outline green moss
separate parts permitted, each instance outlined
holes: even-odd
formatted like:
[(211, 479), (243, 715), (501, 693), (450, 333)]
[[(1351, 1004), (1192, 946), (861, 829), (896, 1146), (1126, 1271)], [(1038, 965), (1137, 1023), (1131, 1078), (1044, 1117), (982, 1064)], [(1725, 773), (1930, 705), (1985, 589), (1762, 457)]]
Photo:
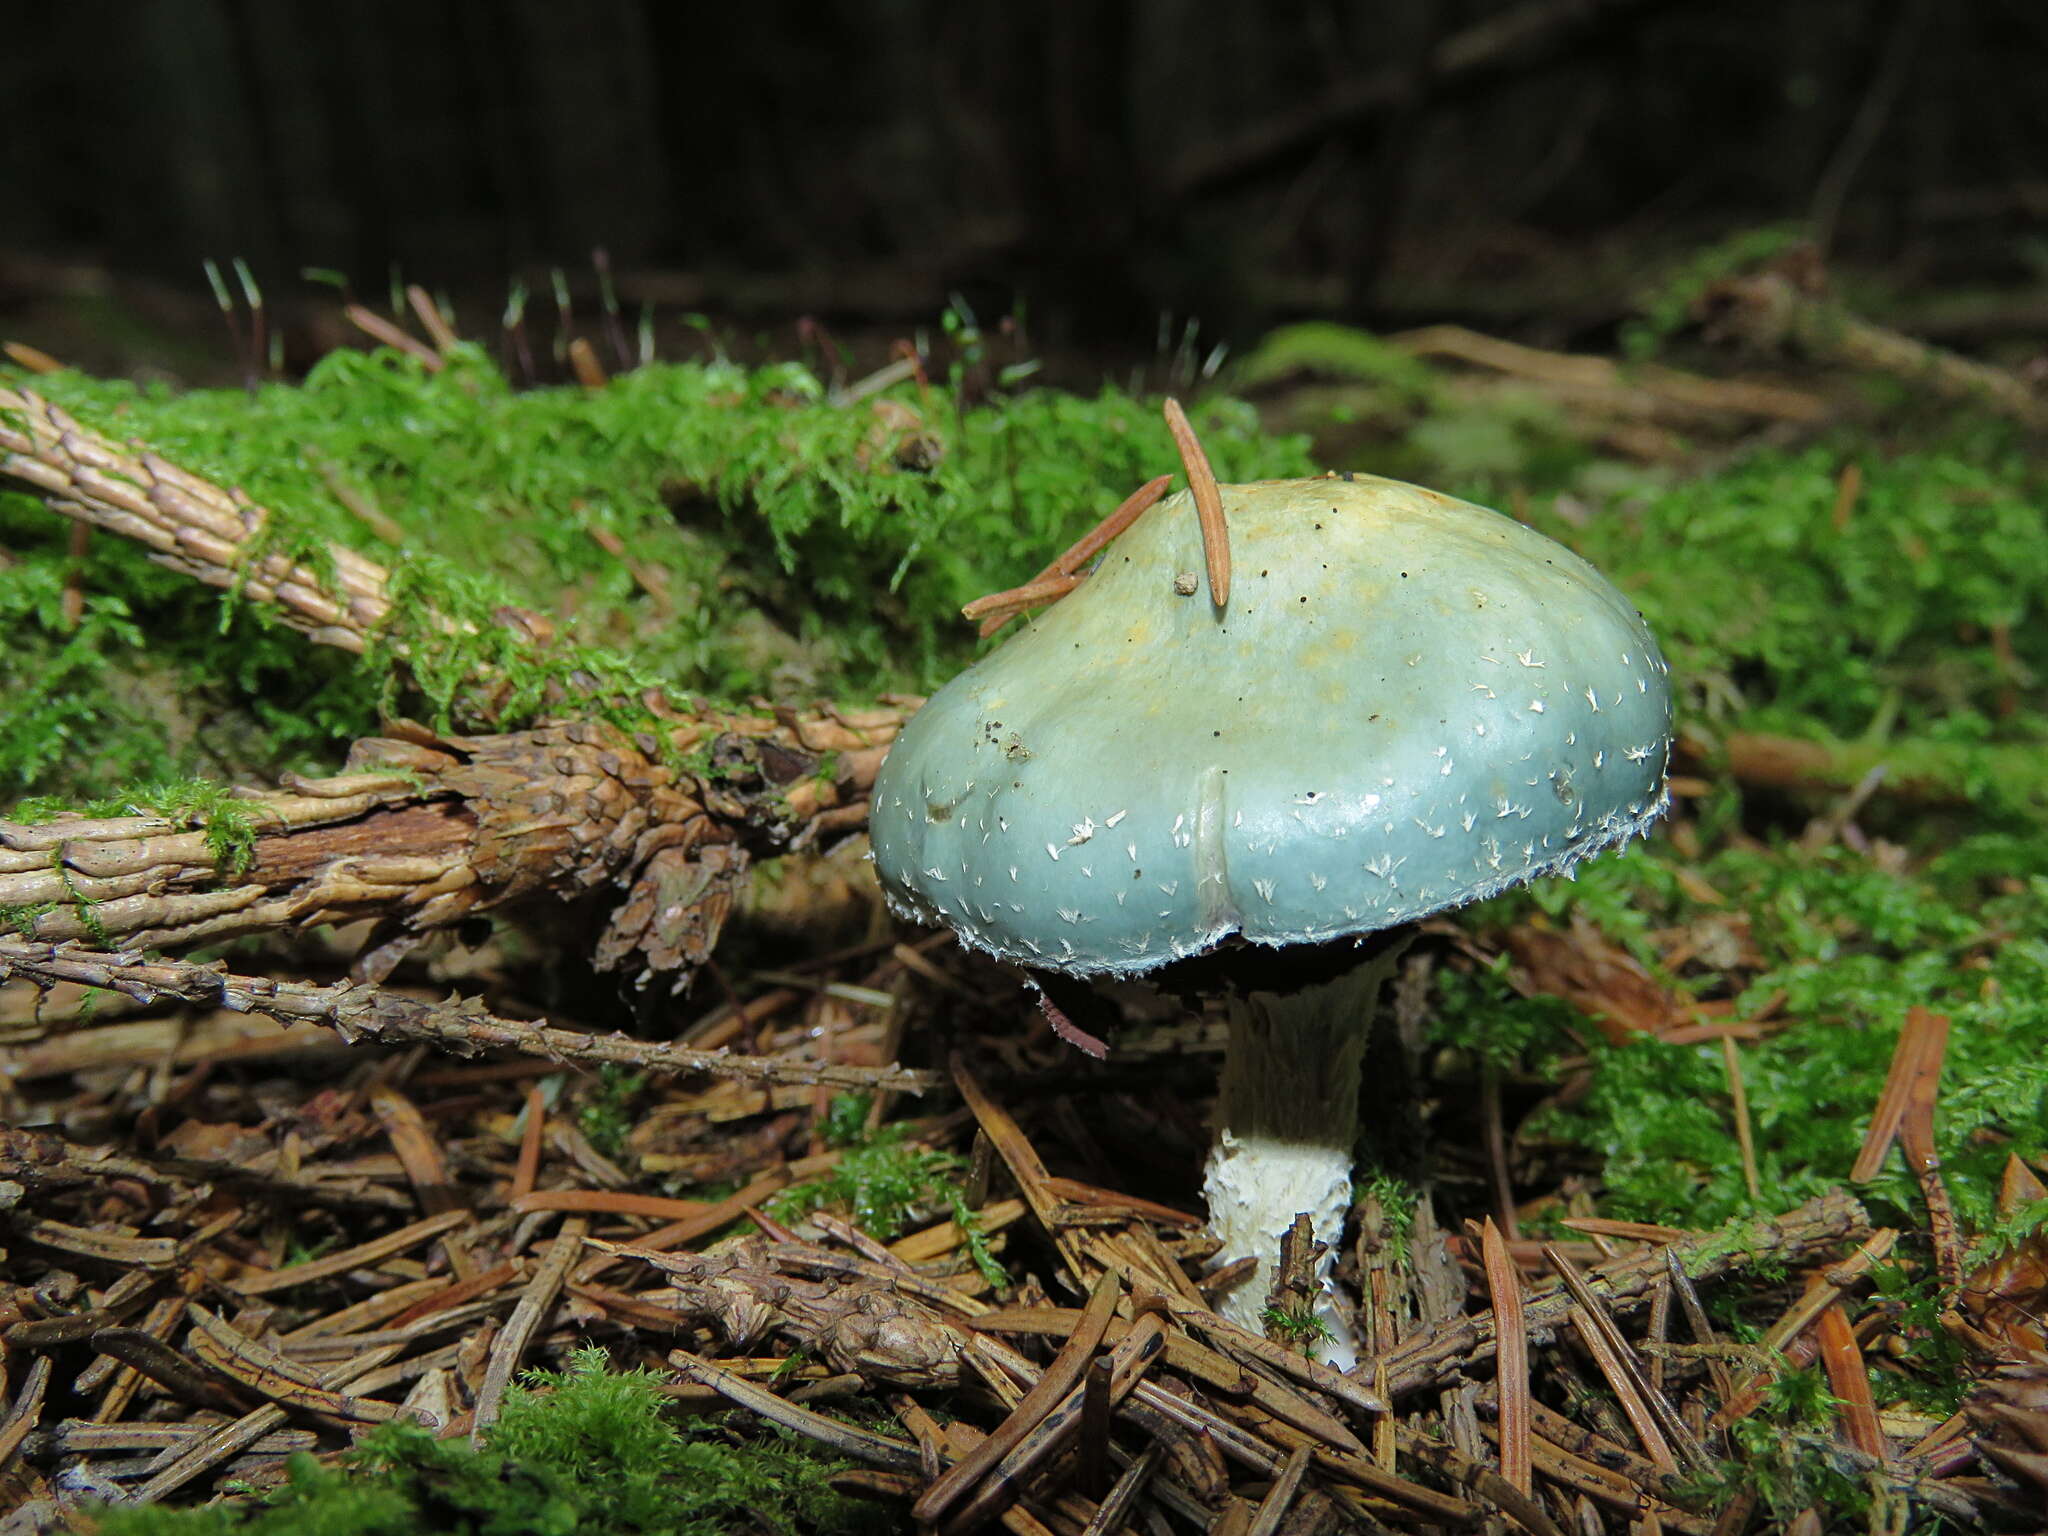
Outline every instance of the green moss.
[(1730, 1426), (1729, 1439), (1736, 1453), (1681, 1495), (1691, 1507), (1709, 1511), (1723, 1510), (1741, 1493), (1752, 1495), (1776, 1526), (1811, 1508), (1831, 1519), (1827, 1531), (1861, 1531), (1875, 1490), (1867, 1477), (1840, 1455), (1836, 1418), (1838, 1407), (1819, 1369), (1779, 1371), (1758, 1410)]
[[(22, 557), (0, 568), (0, 620), (10, 644), (0, 663), (0, 788), (89, 787), (173, 767), (223, 778), (309, 765), (389, 712), (417, 713), (458, 727), (530, 720), (552, 689), (603, 702), (629, 727), (652, 718), (629, 703), (650, 686), (682, 696), (803, 698), (931, 688), (971, 656), (976, 642), (956, 610), (975, 595), (1021, 580), (1146, 478), (1177, 461), (1156, 407), (1109, 390), (1091, 398), (1038, 390), (966, 404), (953, 388), (904, 386), (850, 407), (835, 405), (800, 366), (655, 365), (618, 376), (604, 389), (511, 390), (479, 352), (465, 346), (438, 375), (393, 352), (330, 354), (300, 385), (183, 393), (59, 374), (30, 381), (35, 388), (115, 439), (135, 438), (273, 509), (265, 547), (316, 561), (329, 541), (355, 546), (392, 567), (396, 613), (367, 658), (311, 654), (305, 641), (101, 535), (76, 565), (62, 524), (25, 494), (0, 496), (0, 540)], [(1194, 412), (1212, 460), (1227, 479), (1307, 472), (1306, 444), (1263, 434), (1249, 408), (1219, 399)], [(564, 642), (537, 660), (498, 612), (520, 606), (561, 620)], [(405, 535), (394, 548), (343, 503), (344, 495)], [(74, 627), (62, 609), (75, 566), (86, 609)]]
[(1380, 1213), (1382, 1235), (1390, 1263), (1399, 1267), (1408, 1262), (1414, 1218), (1419, 1192), (1402, 1178), (1382, 1170), (1373, 1169), (1362, 1182), (1353, 1186), (1353, 1206), (1374, 1201)]
[(1308, 321), (1282, 326), (1266, 334), (1232, 371), (1240, 387), (1258, 388), (1308, 376), (1383, 387), (1403, 404), (1426, 407), (1441, 404), (1444, 393), (1439, 375), (1426, 362), (1364, 330), (1325, 321)]
[(743, 1527), (779, 1533), (877, 1531), (886, 1528), (884, 1511), (833, 1492), (826, 1481), (833, 1466), (797, 1443), (764, 1431), (736, 1442), (694, 1422), (679, 1428), (664, 1412), (665, 1395), (650, 1372), (609, 1373), (602, 1350), (583, 1351), (566, 1373), (535, 1373), (511, 1393), (480, 1450), (461, 1440), (438, 1440), (419, 1426), (389, 1423), (372, 1430), (338, 1468), (298, 1455), (285, 1486), (257, 1501), (219, 1503), (196, 1509), (106, 1508), (97, 1517), (101, 1536), (473, 1536), (534, 1532), (539, 1536), (715, 1536)]
[(1327, 1325), (1311, 1312), (1297, 1314), (1279, 1306), (1267, 1306), (1260, 1314), (1261, 1327), (1271, 1336), (1277, 1334), (1278, 1340), (1299, 1353), (1311, 1355), (1317, 1345), (1333, 1336)]
[(0, 905), (0, 927), (11, 930), (23, 938), (33, 938), (36, 921), (46, 913), (56, 910), (57, 904), (52, 902)]
[[(1881, 1089), (1904, 1014), (1919, 1004), (1953, 1019), (1937, 1122), (1938, 1145), (1958, 1212), (1969, 1230), (1991, 1224), (1998, 1172), (2008, 1154), (2048, 1154), (2048, 1062), (2038, 1048), (2048, 1026), (2048, 888), (2048, 838), (1985, 834), (1966, 839), (1910, 872), (1890, 872), (1842, 848), (1727, 846), (1690, 867), (1725, 903), (1704, 900), (1698, 882), (1676, 880), (1680, 859), (1658, 842), (1587, 868), (1575, 884), (1552, 882), (1475, 910), (1472, 920), (1491, 927), (1539, 910), (1561, 921), (1583, 916), (1654, 962), (1648, 933), (1735, 922), (1755, 952), (1753, 972), (1694, 967), (1678, 986), (1704, 996), (1732, 993), (1738, 1017), (1782, 992), (1778, 1024), (1740, 1050), (1765, 1209), (1783, 1210), (1845, 1180)], [(1695, 1227), (1718, 1223), (1749, 1210), (1736, 1145), (1725, 1065), (1716, 1044), (1674, 1045), (1646, 1037), (1614, 1046), (1593, 1029), (1578, 1030), (1595, 1066), (1586, 1098), (1535, 1120), (1527, 1132), (1587, 1148), (1598, 1157), (1610, 1213)], [(1530, 1003), (1504, 995), (1456, 993), (1447, 1035), (1462, 1042), (1477, 1031), (1515, 1031)], [(1918, 1203), (1917, 1187), (1896, 1158), (1867, 1192), (1882, 1207), (1906, 1214)], [(1540, 1067), (1563, 1039), (1533, 1028), (1519, 1040), (1517, 1060)]]
[[(1689, 713), (1704, 722), (1866, 740), (1889, 749), (1914, 742), (1929, 759), (1956, 759), (2003, 742), (2039, 741), (2045, 732), (2037, 683), (2048, 667), (2048, 524), (2042, 469), (1997, 433), (1968, 432), (1927, 450), (1889, 454), (1868, 440), (1849, 439), (1792, 453), (1763, 452), (1725, 473), (1612, 509), (1581, 527), (1548, 515), (1538, 525), (1580, 550), (1638, 602), (1673, 663)], [(1841, 475), (1851, 463), (1861, 467), (1862, 487), (1845, 520), (1837, 519)], [(2036, 770), (2024, 794), (2034, 799), (2048, 776)]]
[(1694, 304), (1710, 285), (1766, 262), (1808, 238), (1804, 230), (1790, 226), (1770, 226), (1741, 231), (1685, 257), (1639, 302), (1640, 317), (1623, 328), (1621, 342), (1627, 355), (1638, 360), (1655, 355), (1668, 340), (1690, 322)]
[(1008, 1278), (994, 1258), (975, 1212), (968, 1207), (959, 1177), (966, 1165), (960, 1156), (931, 1148), (906, 1144), (903, 1126), (891, 1124), (868, 1130), (866, 1095), (849, 1094), (836, 1097), (826, 1114), (825, 1133), (829, 1144), (845, 1148), (842, 1158), (826, 1177), (789, 1186), (770, 1199), (769, 1213), (781, 1220), (792, 1220), (830, 1205), (842, 1208), (863, 1231), (883, 1242), (901, 1235), (913, 1219), (942, 1212), (957, 1224), (970, 1259), (993, 1287), (1007, 1286)]
[(627, 1137), (636, 1122), (632, 1110), (633, 1102), (646, 1084), (646, 1074), (633, 1072), (615, 1063), (600, 1064), (596, 1080), (577, 1109), (577, 1124), (593, 1147), (606, 1157), (616, 1159), (623, 1153)]

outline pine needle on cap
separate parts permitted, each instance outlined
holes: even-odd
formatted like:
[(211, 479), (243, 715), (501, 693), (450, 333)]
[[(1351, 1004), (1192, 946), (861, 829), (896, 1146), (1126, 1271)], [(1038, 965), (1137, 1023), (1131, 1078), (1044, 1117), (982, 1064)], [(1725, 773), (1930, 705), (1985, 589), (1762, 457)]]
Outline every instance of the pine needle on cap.
[(1226, 520), (1217, 483), (1205, 454), (1178, 400), (1168, 397), (1164, 408), (1166, 420), (1181, 456), (1198, 515), (1202, 535), (1211, 603), (1218, 609), (1227, 607), (1231, 582), (1231, 563)]

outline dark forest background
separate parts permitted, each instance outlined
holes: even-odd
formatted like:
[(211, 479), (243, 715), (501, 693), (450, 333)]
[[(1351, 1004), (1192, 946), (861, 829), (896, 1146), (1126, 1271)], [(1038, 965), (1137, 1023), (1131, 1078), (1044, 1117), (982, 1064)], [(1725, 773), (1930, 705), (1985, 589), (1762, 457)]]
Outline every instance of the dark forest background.
[(332, 268), (380, 296), (394, 267), (488, 316), (518, 275), (541, 287), (555, 265), (590, 292), (593, 249), (606, 250), (624, 299), (770, 329), (804, 316), (881, 331), (930, 321), (958, 293), (984, 314), (1024, 303), (1038, 340), (1109, 360), (1152, 347), (1165, 316), (1237, 340), (1280, 318), (1323, 313), (1381, 325), (1451, 317), (1547, 343), (1597, 344), (1661, 265), (1729, 231), (1782, 222), (1809, 227), (1840, 269), (1867, 272), (1897, 320), (1935, 338), (1976, 347), (2048, 329), (2048, 10), (2032, 0), (1265, 0), (1060, 0), (1004, 5), (912, 0), (759, 0), (727, 5), (527, 0), (144, 0), (45, 6), (11, 24), (0, 64), (6, 126), (0, 313), (16, 336), (46, 329), (85, 366), (108, 344), (108, 298), (126, 321), (173, 328), (211, 310), (199, 264), (242, 256), (281, 312), (324, 301), (298, 274)]

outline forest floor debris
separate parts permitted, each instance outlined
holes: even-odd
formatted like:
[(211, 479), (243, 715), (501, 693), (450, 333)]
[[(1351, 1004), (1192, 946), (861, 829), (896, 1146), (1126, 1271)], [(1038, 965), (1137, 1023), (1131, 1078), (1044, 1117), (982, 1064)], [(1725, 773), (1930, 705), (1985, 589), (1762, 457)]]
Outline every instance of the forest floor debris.
[[(618, 1034), (570, 1027), (609, 984), (558, 969), (608, 929), (587, 904), (515, 901), (605, 860), (566, 851), (579, 830), (701, 818), (699, 845), (764, 850), (851, 831), (871, 759), (905, 709), (704, 713), (666, 694), (628, 722), (688, 738), (650, 744), (528, 721), (566, 672), (512, 700), (475, 667), (409, 684), (511, 730), (487, 739), (407, 726), (382, 739), (404, 769), (241, 797), (179, 792), (21, 817), (0, 832), (0, 1103), (0, 1530), (281, 1530), (315, 1507), (405, 1530), (427, 1509), (549, 1514), (558, 1530), (657, 1529), (750, 1517), (780, 1529), (935, 1528), (1101, 1536), (1119, 1530), (1588, 1530), (1901, 1529), (1917, 1518), (2029, 1530), (2048, 1480), (2042, 925), (2041, 520), (2027, 458), (1855, 451), (1756, 445), (1722, 474), (1590, 509), (1567, 492), (1527, 511), (1622, 576), (1669, 646), (1686, 694), (1680, 809), (1659, 842), (1580, 879), (1431, 924), (1397, 980), (1391, 1046), (1422, 1091), (1384, 1130), (1401, 1155), (1357, 1195), (1339, 1275), (1367, 1347), (1355, 1372), (1325, 1368), (1282, 1287), (1258, 1335), (1211, 1310), (1225, 1285), (1191, 1206), (1221, 1030), (1134, 992), (1067, 1026), (1112, 1048), (1085, 1060), (1006, 973), (937, 936), (905, 937), (824, 857), (739, 880), (653, 879), (622, 943), (703, 967), (687, 1002), (656, 986)], [(903, 525), (861, 521), (855, 570), (909, 569), (941, 478), (988, 449), (914, 367), (872, 399), (822, 400), (793, 374), (618, 375), (525, 404), (571, 434), (632, 389), (717, 393), (824, 443), (834, 496), (886, 473)], [(1804, 386), (1638, 372), (1436, 332), (1406, 345), (1572, 391), (1646, 391), (1684, 407), (1816, 431)], [(573, 530), (625, 612), (654, 613), (704, 574), (703, 550), (660, 552), (664, 512)], [(385, 602), (393, 583), (317, 550), (367, 520), (344, 506), (275, 547), (279, 582), (231, 600), (281, 603), (326, 635), (328, 586)], [(367, 385), (449, 423), (475, 361), (413, 305), (430, 338)], [(54, 542), (32, 609), (85, 634), (119, 573), (106, 523), (87, 554)], [(916, 590), (964, 600), (1038, 566), (1101, 509), (976, 565), (953, 544)], [(454, 602), (421, 622), (442, 635), (497, 625), (515, 670), (556, 643), (549, 626)], [(532, 838), (550, 785), (584, 805), (509, 860), (476, 839), (479, 822)], [(319, 484), (390, 519), (339, 446)], [(250, 537), (254, 502), (209, 485), (220, 538)], [(1237, 461), (1288, 471), (1301, 449), (1218, 435)], [(1438, 391), (1397, 341), (1372, 358), (1402, 389)], [(147, 1502), (233, 1489), (260, 1497), (185, 1515)], [(1168, 447), (1101, 452), (1134, 485)], [(164, 958), (142, 946), (234, 937), (232, 952)], [(1117, 403), (1072, 408), (1115, 439)], [(375, 849), (335, 831), (385, 817)], [(817, 506), (776, 535), (817, 539)]]

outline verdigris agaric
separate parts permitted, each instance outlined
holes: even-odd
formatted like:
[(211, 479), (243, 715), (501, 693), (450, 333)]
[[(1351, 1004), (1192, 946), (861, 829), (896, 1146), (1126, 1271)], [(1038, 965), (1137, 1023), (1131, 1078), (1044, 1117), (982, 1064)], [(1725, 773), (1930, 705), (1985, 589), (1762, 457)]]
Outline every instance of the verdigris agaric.
[[(1186, 491), (1154, 507), (1107, 546), (1091, 576), (1013, 639), (938, 691), (898, 738), (876, 783), (870, 828), (880, 883), (899, 914), (953, 928), (967, 945), (1021, 965), (1078, 977), (1132, 977), (1217, 952), (1288, 948), (1229, 987), (1230, 1034), (1205, 1185), (1220, 1262), (1252, 1256), (1262, 1267), (1221, 1309), (1257, 1329), (1280, 1238), (1301, 1210), (1334, 1246), (1351, 1202), (1360, 1072), (1375, 996), (1402, 947), (1373, 937), (1576, 864), (1643, 833), (1667, 805), (1668, 670), (1640, 615), (1580, 557), (1508, 517), (1425, 489), (1365, 475), (1221, 486), (1221, 518), (1197, 519)], [(1346, 1328), (1325, 1293), (1332, 1359), (1347, 1360)], [(1218, 601), (1216, 532), (1205, 542), (1202, 521), (1228, 526)], [(1189, 469), (1198, 491), (1214, 489), (1196, 450)]]

